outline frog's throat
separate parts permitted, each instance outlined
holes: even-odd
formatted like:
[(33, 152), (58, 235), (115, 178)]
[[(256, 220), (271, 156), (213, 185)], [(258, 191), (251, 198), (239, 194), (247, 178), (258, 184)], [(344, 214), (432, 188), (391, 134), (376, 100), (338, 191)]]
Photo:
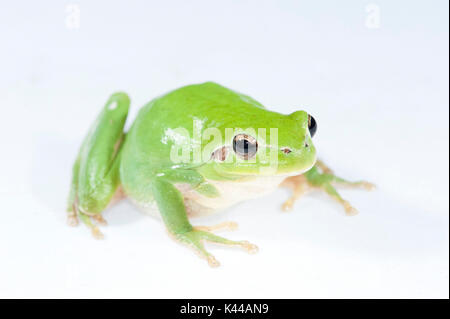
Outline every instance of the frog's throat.
[(210, 165), (208, 171), (213, 170), (215, 174), (224, 178), (238, 180), (244, 178), (256, 178), (260, 176), (264, 176), (267, 177), (271, 176), (276, 177), (288, 177), (295, 176), (303, 174), (311, 169), (315, 164), (317, 159), (315, 157), (310, 165), (300, 168), (302, 169), (284, 170), (278, 170), (278, 168), (274, 169), (260, 169), (257, 173), (253, 172), (230, 172), (223, 169), (218, 162), (215, 166), (213, 161), (207, 162), (214, 165)]

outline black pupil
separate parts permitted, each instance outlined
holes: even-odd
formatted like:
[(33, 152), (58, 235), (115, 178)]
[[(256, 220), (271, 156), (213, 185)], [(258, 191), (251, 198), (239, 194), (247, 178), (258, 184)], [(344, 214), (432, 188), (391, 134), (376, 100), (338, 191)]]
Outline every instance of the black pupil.
[(246, 140), (241, 140), (239, 144), (240, 144), (239, 147), (241, 149), (241, 153), (246, 154), (248, 154), (249, 150), (249, 142)]
[(233, 147), (234, 151), (245, 158), (247, 158), (251, 157), (256, 154), (257, 148), (256, 144), (250, 142), (245, 138), (241, 138), (243, 139), (235, 139), (233, 145)]
[(310, 116), (309, 130), (310, 132), (311, 137), (313, 137), (315, 134), (317, 130), (317, 124), (314, 118), (315, 117)]

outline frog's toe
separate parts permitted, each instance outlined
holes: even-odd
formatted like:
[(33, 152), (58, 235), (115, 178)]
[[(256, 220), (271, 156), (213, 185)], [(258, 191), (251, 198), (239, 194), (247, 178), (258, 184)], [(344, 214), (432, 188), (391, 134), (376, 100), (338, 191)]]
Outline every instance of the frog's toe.
[(73, 227), (77, 226), (79, 222), (78, 221), (76, 206), (74, 204), (67, 212), (67, 217), (66, 221), (69, 226)]
[(363, 189), (368, 191), (372, 191), (376, 189), (376, 185), (370, 182), (366, 181), (355, 181), (357, 182), (348, 181), (338, 177), (334, 177), (333, 182), (333, 184), (336, 184), (337, 186), (341, 186), (349, 188), (356, 188)]
[(107, 222), (103, 217), (103, 216), (99, 214), (97, 215), (92, 216), (92, 217), (96, 222), (98, 224), (102, 226), (107, 226), (108, 223)]
[(211, 267), (215, 268), (220, 266), (220, 262), (212, 255), (210, 255), (207, 257), (208, 265)]
[(247, 241), (242, 241), (241, 243), (241, 247), (245, 249), (249, 254), (254, 254), (258, 252), (259, 250), (258, 246)]
[(67, 224), (72, 227), (74, 227), (78, 226), (79, 222), (77, 216), (69, 215), (67, 217)]
[(245, 250), (250, 253), (256, 253), (258, 250), (257, 246), (247, 241), (243, 240), (239, 241), (231, 240), (221, 237), (209, 232), (199, 231), (199, 234), (202, 239), (209, 242), (230, 246), (237, 246), (244, 249)]
[(91, 232), (94, 238), (99, 240), (104, 239), (104, 235), (103, 234), (98, 227), (97, 228), (96, 226), (91, 229)]
[(351, 205), (348, 201), (343, 201), (342, 204), (343, 205), (347, 216), (354, 216), (358, 214), (359, 212), (356, 208)]
[(370, 182), (366, 181), (362, 181), (361, 183), (361, 187), (368, 191), (372, 191), (376, 189), (376, 185)]
[(220, 264), (215, 257), (206, 250), (203, 244), (203, 239), (201, 235), (204, 231), (197, 230), (193, 230), (188, 232), (175, 235), (175, 238), (181, 243), (191, 248), (202, 258), (206, 259), (210, 267), (218, 267)]
[(100, 230), (98, 226), (93, 223), (91, 219), (96, 219), (96, 217), (97, 215), (90, 216), (84, 213), (81, 213), (80, 211), (79, 216), (81, 220), (91, 231), (91, 233), (95, 239), (103, 239), (104, 237), (103, 233)]
[(286, 212), (291, 211), (292, 211), (295, 201), (295, 199), (289, 198), (289, 199), (285, 201), (282, 205), (282, 211)]
[(351, 205), (348, 201), (341, 197), (341, 196), (333, 186), (329, 183), (324, 186), (324, 189), (331, 197), (333, 199), (338, 203), (343, 206), (347, 216), (354, 216), (358, 214), (358, 210)]

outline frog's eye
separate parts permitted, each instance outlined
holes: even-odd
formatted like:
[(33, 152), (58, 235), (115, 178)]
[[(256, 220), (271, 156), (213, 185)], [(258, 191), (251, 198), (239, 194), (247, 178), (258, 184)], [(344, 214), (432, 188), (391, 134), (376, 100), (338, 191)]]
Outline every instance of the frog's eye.
[(258, 146), (256, 139), (251, 136), (244, 134), (239, 134), (234, 137), (233, 142), (233, 149), (236, 154), (246, 160), (247, 160), (254, 157), (255, 156), (257, 152)]
[(312, 138), (315, 134), (317, 130), (317, 124), (314, 118), (310, 115), (308, 115), (308, 127), (310, 134), (310, 135)]

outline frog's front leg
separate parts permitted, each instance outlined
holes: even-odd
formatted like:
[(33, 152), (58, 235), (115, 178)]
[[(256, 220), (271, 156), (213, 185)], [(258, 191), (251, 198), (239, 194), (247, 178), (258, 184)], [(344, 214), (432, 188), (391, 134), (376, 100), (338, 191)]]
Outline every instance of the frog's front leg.
[(341, 196), (336, 189), (335, 186), (345, 186), (353, 188), (362, 188), (368, 190), (374, 190), (375, 185), (366, 181), (358, 181), (354, 182), (348, 181), (335, 175), (330, 168), (321, 161), (317, 161), (316, 165), (310, 170), (304, 174), (287, 178), (282, 184), (281, 186), (287, 187), (293, 189), (293, 194), (282, 206), (283, 210), (290, 210), (293, 206), (296, 200), (297, 200), (306, 192), (313, 189), (320, 189), (326, 192), (327, 194), (344, 207), (347, 215), (356, 215), (358, 212), (348, 201), (341, 197)]
[(236, 241), (227, 239), (216, 235), (209, 231), (221, 228), (234, 228), (235, 224), (224, 223), (215, 227), (207, 227), (203, 226), (195, 227), (191, 225), (187, 217), (186, 210), (182, 195), (170, 181), (160, 179), (156, 179), (152, 184), (152, 192), (158, 206), (162, 218), (170, 234), (178, 241), (192, 248), (203, 258), (205, 258), (210, 266), (215, 267), (220, 265), (213, 255), (206, 250), (203, 243), (206, 241), (233, 246), (238, 246), (246, 250), (250, 253), (257, 252), (257, 246), (251, 244), (247, 241)]

